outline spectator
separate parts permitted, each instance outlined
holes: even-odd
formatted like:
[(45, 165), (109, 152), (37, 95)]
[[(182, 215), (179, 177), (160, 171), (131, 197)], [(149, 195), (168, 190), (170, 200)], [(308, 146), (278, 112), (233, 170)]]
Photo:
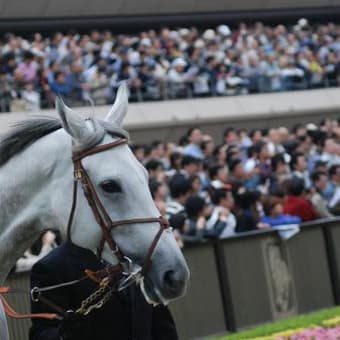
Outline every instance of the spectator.
[(275, 154), (271, 159), (272, 174), (271, 175), (270, 187), (269, 191), (274, 191), (281, 188), (284, 181), (290, 178), (291, 176), (290, 169), (286, 162), (285, 155), (281, 154)]
[(142, 164), (144, 159), (145, 154), (143, 145), (137, 144), (133, 144), (135, 145), (131, 145), (131, 148), (134, 154), (138, 161), (139, 160)]
[(168, 194), (168, 189), (165, 183), (159, 182), (153, 179), (152, 178), (149, 182), (149, 186), (152, 197), (160, 213), (164, 216), (166, 213), (166, 201)]
[(103, 105), (108, 103), (109, 102), (111, 93), (108, 89), (109, 79), (106, 73), (106, 67), (104, 66), (99, 66), (95, 72), (91, 75), (89, 76), (88, 80), (88, 84), (90, 95), (96, 105)]
[(201, 144), (201, 148), (203, 155), (205, 164), (211, 164), (216, 162), (216, 158), (214, 154), (215, 146), (215, 145), (214, 141), (212, 137), (208, 135), (204, 136), (203, 135), (203, 140)]
[(170, 169), (171, 170), (167, 171), (167, 176), (170, 177), (177, 173), (180, 173), (181, 169), (182, 160), (183, 158), (181, 153), (176, 151), (175, 151), (171, 153), (169, 157), (170, 165)]
[(206, 207), (204, 199), (198, 196), (190, 196), (187, 200), (185, 204), (185, 210), (187, 214), (188, 222), (187, 226), (187, 230), (184, 231), (183, 236), (183, 240), (186, 242), (195, 242), (202, 241), (204, 238), (206, 226)]
[(169, 182), (169, 186), (170, 194), (172, 200), (167, 203), (166, 208), (166, 215), (168, 219), (175, 214), (181, 213), (185, 214), (185, 208), (184, 206), (186, 201), (189, 196), (190, 192), (190, 182), (186, 177), (181, 174), (175, 174)]
[(190, 185), (190, 195), (200, 195), (202, 191), (202, 186), (201, 179), (199, 175), (195, 174), (196, 175), (193, 175), (188, 178)]
[(210, 221), (209, 228), (207, 222), (212, 212), (212, 207), (207, 204), (204, 199), (196, 195), (193, 196), (190, 196), (186, 202), (185, 207), (188, 219), (187, 230), (184, 231), (183, 238), (184, 242), (194, 242), (201, 241), (205, 238), (219, 238), (223, 231), (227, 226), (227, 216), (229, 215), (229, 211), (226, 209), (220, 209), (219, 213), (217, 214), (216, 219), (211, 219)]
[(193, 78), (193, 76), (189, 73), (185, 72), (185, 69), (187, 65), (186, 61), (182, 58), (178, 56), (172, 63), (168, 73), (168, 79), (170, 82), (171, 89), (170, 89), (172, 98), (173, 97), (180, 96), (188, 96), (188, 89), (189, 91), (188, 83), (192, 82)]
[(54, 77), (49, 85), (50, 85), (52, 92), (56, 95), (61, 95), (67, 98), (71, 95), (72, 87), (68, 80), (66, 75), (62, 71), (58, 71), (54, 73)]
[(228, 177), (227, 167), (219, 165), (214, 165), (209, 168), (209, 175), (211, 182), (212, 187), (216, 189), (219, 189), (224, 188), (227, 183)]
[(290, 164), (293, 176), (298, 178), (303, 179), (305, 188), (310, 190), (311, 186), (311, 183), (309, 175), (307, 168), (307, 163), (305, 155), (302, 153), (297, 153), (293, 154), (291, 159)]
[(228, 165), (230, 173), (230, 178), (229, 180), (231, 184), (234, 188), (237, 188), (242, 187), (249, 177), (249, 175), (245, 172), (244, 167), (241, 160), (239, 159), (234, 159), (230, 161)]
[(187, 155), (200, 159), (203, 159), (203, 154), (201, 148), (200, 148), (202, 140), (202, 134), (200, 129), (195, 127), (188, 130), (187, 134), (189, 143), (184, 149), (184, 154)]
[(219, 235), (219, 238), (225, 238), (231, 236), (235, 234), (236, 218), (232, 211), (234, 208), (234, 199), (231, 190), (231, 186), (227, 186), (222, 189), (212, 189), (211, 196), (211, 200), (214, 205), (214, 208), (207, 222), (207, 229), (209, 230), (217, 226), (216, 225), (217, 221), (225, 222), (225, 226)]
[(14, 91), (11, 83), (9, 79), (9, 78), (5, 72), (0, 72), (0, 112), (6, 112), (10, 111), (10, 106), (13, 95), (16, 95)]
[(313, 185), (313, 189), (311, 197), (311, 201), (313, 205), (315, 210), (320, 217), (329, 218), (333, 216), (329, 211), (327, 205), (327, 201), (322, 197), (321, 193), (326, 189), (328, 182), (328, 177), (326, 172), (318, 171), (317, 171), (313, 173), (311, 177)]
[(224, 130), (223, 136), (223, 140), (224, 144), (229, 145), (237, 145), (239, 141), (238, 138), (237, 134), (234, 128), (230, 127)]
[(294, 177), (287, 183), (287, 196), (284, 204), (283, 211), (286, 215), (287, 214), (300, 217), (304, 221), (310, 221), (318, 218), (319, 217), (313, 206), (309, 200), (305, 196), (305, 189), (304, 180), (298, 177)]
[(288, 215), (283, 213), (283, 209), (282, 200), (274, 197), (267, 197), (263, 203), (264, 216), (261, 217), (260, 222), (268, 224), (273, 227), (292, 224), (297, 224), (301, 222), (301, 218), (297, 216)]
[(166, 147), (164, 142), (159, 140), (154, 140), (151, 144), (153, 155), (154, 158), (160, 160), (165, 168), (169, 168), (169, 162), (165, 156), (166, 156)]
[(323, 144), (323, 151), (321, 157), (322, 160), (326, 161), (331, 165), (340, 164), (340, 143), (337, 143), (334, 138), (326, 138)]
[(334, 194), (336, 190), (336, 188), (340, 186), (340, 164), (336, 165), (333, 165), (329, 168), (329, 172), (328, 172), (330, 180), (327, 185), (323, 192), (324, 197), (328, 200), (326, 201), (330, 201)]
[(31, 83), (27, 83), (24, 88), (21, 92), (21, 96), (24, 101), (25, 99), (26, 105), (26, 111), (31, 111), (35, 112), (40, 110), (40, 94), (36, 91), (35, 91), (33, 86)]
[(200, 166), (201, 168), (202, 163), (201, 159), (188, 155), (184, 155), (186, 156), (183, 156), (181, 164), (182, 165), (182, 169), (181, 173), (185, 175), (187, 177), (189, 177), (196, 174), (200, 171)]
[(146, 163), (145, 166), (145, 167), (147, 170), (148, 171), (150, 180), (154, 180), (162, 182), (163, 179), (165, 175), (164, 171), (164, 167), (161, 161), (160, 161), (156, 159), (152, 159)]
[(37, 80), (37, 76), (38, 66), (34, 59), (34, 54), (30, 51), (24, 51), (23, 56), (23, 62), (19, 64), (16, 70), (17, 72), (21, 74), (25, 83), (27, 83), (34, 84)]
[(240, 188), (236, 196), (236, 202), (238, 209), (236, 215), (236, 232), (243, 232), (252, 231), (260, 229), (265, 229), (271, 227), (266, 223), (260, 222), (260, 211), (259, 207), (260, 199), (260, 193), (255, 191), (245, 191)]

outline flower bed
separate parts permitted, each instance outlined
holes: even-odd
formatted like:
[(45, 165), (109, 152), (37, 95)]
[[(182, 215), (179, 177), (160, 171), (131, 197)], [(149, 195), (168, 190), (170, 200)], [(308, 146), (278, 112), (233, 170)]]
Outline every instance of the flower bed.
[(293, 319), (284, 320), (270, 324), (261, 326), (254, 329), (229, 335), (223, 337), (215, 338), (215, 340), (244, 340), (248, 339), (257, 340), (340, 340), (340, 307), (320, 311), (318, 312), (299, 316)]
[(321, 326), (312, 326), (312, 324), (309, 328), (301, 329), (292, 329), (282, 332), (277, 333), (267, 336), (254, 338), (254, 340), (333, 340), (340, 339), (340, 318), (339, 316), (321, 321)]
[(319, 327), (307, 328), (309, 329), (291, 330), (275, 334), (268, 336), (255, 338), (254, 340), (333, 340), (340, 339), (340, 326), (338, 326), (333, 328)]

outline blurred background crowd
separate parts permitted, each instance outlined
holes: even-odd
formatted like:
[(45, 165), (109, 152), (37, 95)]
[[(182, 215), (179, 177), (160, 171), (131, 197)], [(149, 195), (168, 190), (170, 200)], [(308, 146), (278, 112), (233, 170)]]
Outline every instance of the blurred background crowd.
[[(210, 136), (198, 127), (193, 127), (176, 143), (155, 140), (147, 144), (132, 144), (131, 147), (136, 157), (147, 169), (149, 176), (149, 188), (156, 205), (162, 215), (168, 218), (180, 248), (188, 243), (201, 242), (210, 239), (222, 239), (245, 232), (298, 225), (302, 223), (319, 219), (340, 216), (340, 120), (324, 119), (318, 124), (298, 124), (289, 129), (283, 126), (276, 128), (247, 130), (230, 127), (225, 129), (222, 136)], [(29, 270), (34, 263), (61, 242), (60, 232), (48, 229), (17, 263), (15, 271)]]
[(201, 241), (208, 238), (225, 238), (239, 233), (261, 229), (273, 228), (284, 225), (293, 225), (322, 218), (330, 218), (340, 214), (340, 120), (324, 119), (318, 124), (297, 124), (290, 130), (283, 126), (278, 128), (247, 130), (228, 127), (220, 138), (205, 134), (199, 127), (193, 127), (176, 144), (157, 141), (143, 145), (133, 145), (134, 154), (145, 166), (149, 173), (151, 193), (161, 213), (167, 217), (174, 228), (179, 244)]
[(83, 105), (91, 98), (95, 104), (107, 104), (112, 101), (114, 92), (121, 81), (128, 81), (131, 91), (131, 100), (158, 100), (172, 98), (219, 95), (228, 95), (291, 90), (338, 86), (339, 82), (340, 40), (340, 26), (333, 23), (312, 25), (305, 19), (301, 19), (294, 25), (267, 26), (259, 22), (252, 24), (242, 23), (233, 29), (226, 25), (220, 25), (213, 29), (199, 29), (194, 27), (174, 29), (164, 28), (158, 31), (150, 30), (133, 35), (123, 34), (114, 34), (109, 31), (101, 32), (94, 30), (87, 34), (79, 34), (73, 30), (67, 33), (57, 33), (47, 36), (37, 33), (25, 38), (11, 33), (3, 35), (0, 40), (0, 112), (34, 110), (41, 108), (53, 107), (55, 95), (60, 94), (72, 105)]

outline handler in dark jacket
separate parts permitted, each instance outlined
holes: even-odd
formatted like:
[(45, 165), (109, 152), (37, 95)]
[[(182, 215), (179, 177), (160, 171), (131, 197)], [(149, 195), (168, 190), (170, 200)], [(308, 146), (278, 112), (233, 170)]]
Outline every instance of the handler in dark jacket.
[[(39, 319), (32, 319), (32, 326), (30, 330), (30, 340), (157, 340), (178, 340), (175, 324), (167, 307), (161, 306), (153, 307), (147, 303), (139, 288), (134, 285), (120, 293), (114, 293), (106, 304), (102, 308), (94, 310), (85, 316), (62, 320), (64, 321)], [(33, 266), (31, 276), (31, 286), (43, 287), (62, 283), (83, 277), (85, 268), (95, 271), (105, 268), (104, 266), (91, 251), (67, 242), (54, 250)], [(76, 284), (42, 293), (44, 297), (66, 310), (75, 310), (79, 308), (82, 301), (98, 289), (98, 285), (88, 278)], [(42, 302), (32, 302), (32, 313), (49, 312), (55, 313), (56, 311), (50, 308)]]

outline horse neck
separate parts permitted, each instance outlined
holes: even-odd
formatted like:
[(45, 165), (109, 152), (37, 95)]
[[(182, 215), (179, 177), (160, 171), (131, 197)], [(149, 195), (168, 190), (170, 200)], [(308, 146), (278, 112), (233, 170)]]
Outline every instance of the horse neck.
[(0, 169), (0, 200), (1, 204), (0, 217), (0, 284), (4, 281), (9, 272), (19, 257), (36, 241), (45, 227), (54, 228), (58, 228), (58, 224), (53, 218), (50, 212), (48, 192), (48, 188), (54, 169), (55, 159), (52, 159), (58, 150), (54, 150), (53, 154), (51, 149), (46, 147), (47, 138), (43, 138), (44, 140), (36, 142), (25, 150), (11, 159), (4, 165)]

